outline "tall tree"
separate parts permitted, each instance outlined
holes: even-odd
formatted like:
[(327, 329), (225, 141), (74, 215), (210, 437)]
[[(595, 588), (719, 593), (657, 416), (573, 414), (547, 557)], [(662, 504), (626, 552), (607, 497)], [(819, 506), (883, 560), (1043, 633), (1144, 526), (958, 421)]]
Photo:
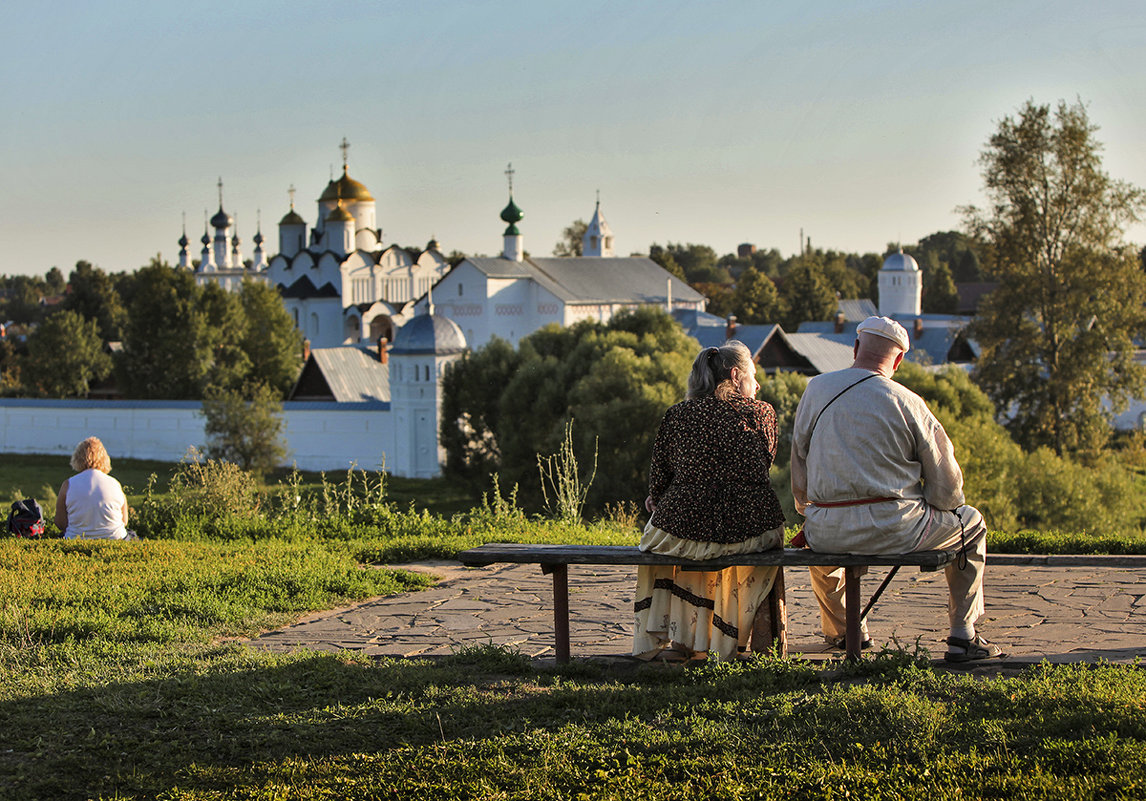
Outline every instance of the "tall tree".
[(176, 270), (156, 259), (131, 276), (125, 288), (129, 298), (127, 322), (124, 329), (123, 348), (117, 366), (118, 382), (128, 397), (150, 399), (192, 399), (200, 397), (212, 356), (206, 329), (206, 317), (199, 307), (199, 291), (190, 272)]
[(271, 387), (281, 397), (285, 397), (297, 379), (301, 368), (302, 335), (296, 328), (277, 291), (268, 284), (247, 280), (242, 284), (238, 297), (245, 328), (240, 344), (250, 363), (248, 380)]
[(561, 257), (573, 257), (583, 255), (583, 239), (589, 225), (582, 219), (577, 219), (563, 230), (562, 237), (554, 247), (553, 255)]
[(733, 307), (739, 322), (746, 324), (760, 324), (778, 322), (780, 314), (780, 300), (778, 291), (773, 281), (750, 266), (742, 272), (733, 293)]
[(29, 395), (54, 398), (81, 397), (86, 396), (91, 382), (103, 379), (112, 371), (112, 359), (104, 350), (97, 323), (93, 320), (86, 320), (74, 311), (62, 310), (51, 314), (33, 331), (28, 340), (28, 352), (22, 361), (20, 372), (24, 392)]
[(86, 261), (78, 260), (68, 280), (69, 290), (62, 304), (65, 309), (73, 310), (85, 318), (97, 321), (101, 337), (106, 341), (121, 341), (123, 325), (126, 321), (126, 309), (113, 279), (105, 272)]
[(784, 309), (783, 326), (788, 331), (796, 331), (800, 323), (806, 321), (819, 321), (831, 319), (838, 307), (838, 297), (818, 264), (808, 261), (800, 261), (787, 272), (781, 288), (781, 297)]
[(231, 391), (240, 390), (246, 382), (251, 371), (251, 360), (244, 348), (244, 338), (250, 328), (258, 328), (258, 323), (252, 324), (245, 316), (237, 295), (225, 289), (216, 282), (209, 282), (200, 289), (197, 304), (205, 319), (204, 333), (205, 339), (204, 343), (210, 354), (210, 365), (204, 380), (204, 388), (219, 391)]
[(1056, 108), (1027, 101), (1015, 116), (1002, 119), (979, 159), (989, 207), (963, 209), (969, 229), (989, 243), (988, 259), (999, 286), (986, 300), (970, 332), (983, 349), (975, 377), (1002, 413), (1008, 414), (1010, 428), (1024, 446), (1051, 445), (1059, 455), (1068, 452), (1094, 452), (1110, 436), (1106, 400), (1115, 412), (1146, 389), (1146, 371), (1134, 362), (1134, 340), (1146, 333), (1146, 282), (1133, 251), (1121, 242), (1126, 226), (1140, 217), (1146, 197), (1141, 189), (1111, 178), (1102, 170), (1099, 144), (1083, 104), (1060, 102)]

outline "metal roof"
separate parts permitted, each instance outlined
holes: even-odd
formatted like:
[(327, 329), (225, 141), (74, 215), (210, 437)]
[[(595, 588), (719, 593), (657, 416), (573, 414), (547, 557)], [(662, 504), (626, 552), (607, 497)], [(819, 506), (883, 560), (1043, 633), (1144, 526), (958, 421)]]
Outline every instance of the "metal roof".
[(671, 280), (673, 300), (701, 302), (705, 297), (647, 257), (572, 257), (530, 258), (520, 262), (502, 258), (472, 257), (466, 260), (490, 278), (530, 278), (565, 303), (635, 303), (642, 304), (665, 303), (667, 299), (667, 288)]
[(843, 314), (846, 321), (849, 322), (859, 323), (871, 316), (879, 316), (878, 309), (874, 302), (869, 299), (840, 299), (838, 308), (839, 312)]
[(306, 368), (312, 365), (319, 371), (330, 389), (335, 401), (340, 403), (357, 402), (390, 402), (389, 367), (379, 361), (377, 348), (350, 345), (337, 347), (312, 349), (304, 373), (308, 372)]
[(829, 335), (814, 333), (798, 333), (792, 334), (780, 333), (793, 351), (808, 360), (819, 373), (825, 373), (847, 368), (853, 364), (854, 358), (853, 350), (854, 336), (847, 342), (842, 341), (841, 335)]

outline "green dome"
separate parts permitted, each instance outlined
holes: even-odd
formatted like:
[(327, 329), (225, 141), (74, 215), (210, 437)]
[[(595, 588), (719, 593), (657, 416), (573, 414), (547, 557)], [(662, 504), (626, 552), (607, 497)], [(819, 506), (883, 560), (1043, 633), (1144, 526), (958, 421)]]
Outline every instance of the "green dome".
[(504, 221), (509, 223), (511, 227), (522, 219), (524, 215), (520, 208), (514, 202), (512, 196), (510, 196), (509, 204), (501, 211), (500, 218)]

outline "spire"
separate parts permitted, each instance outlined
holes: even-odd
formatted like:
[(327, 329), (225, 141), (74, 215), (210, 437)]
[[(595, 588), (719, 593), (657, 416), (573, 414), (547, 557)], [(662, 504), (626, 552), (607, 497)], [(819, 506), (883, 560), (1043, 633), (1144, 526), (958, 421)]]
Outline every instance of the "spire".
[(509, 194), (509, 202), (500, 214), (500, 218), (508, 224), (503, 235), (504, 244), (502, 257), (514, 261), (523, 261), (524, 255), (523, 238), (516, 224), (525, 216), (522, 211), (515, 203), (512, 196), (514, 170), (510, 162), (505, 172), (508, 180)]
[(190, 262), (188, 251), (188, 246), (189, 242), (186, 230), (186, 214), (184, 210), (182, 214), (182, 234), (178, 242), (180, 249), (179, 254), (178, 267), (184, 269), (189, 268)]
[(597, 190), (595, 210), (583, 236), (582, 243), (582, 257), (614, 257), (613, 235), (610, 227), (601, 213), (600, 206), (600, 190)]

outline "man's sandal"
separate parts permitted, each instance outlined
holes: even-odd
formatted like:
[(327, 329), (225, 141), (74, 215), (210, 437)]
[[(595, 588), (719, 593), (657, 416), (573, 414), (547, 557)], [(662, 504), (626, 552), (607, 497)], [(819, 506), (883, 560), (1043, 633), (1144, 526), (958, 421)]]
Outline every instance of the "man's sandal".
[[(829, 647), (835, 650), (846, 650), (846, 636), (830, 637), (825, 636), (825, 640)], [(866, 636), (861, 643), (861, 650), (866, 650), (871, 649), (874, 645), (873, 641)]]
[(1001, 657), (1005, 655), (998, 646), (988, 643), (982, 636), (977, 634), (972, 640), (952, 636), (947, 638), (948, 651), (944, 654), (944, 661), (952, 663), (963, 663)]

